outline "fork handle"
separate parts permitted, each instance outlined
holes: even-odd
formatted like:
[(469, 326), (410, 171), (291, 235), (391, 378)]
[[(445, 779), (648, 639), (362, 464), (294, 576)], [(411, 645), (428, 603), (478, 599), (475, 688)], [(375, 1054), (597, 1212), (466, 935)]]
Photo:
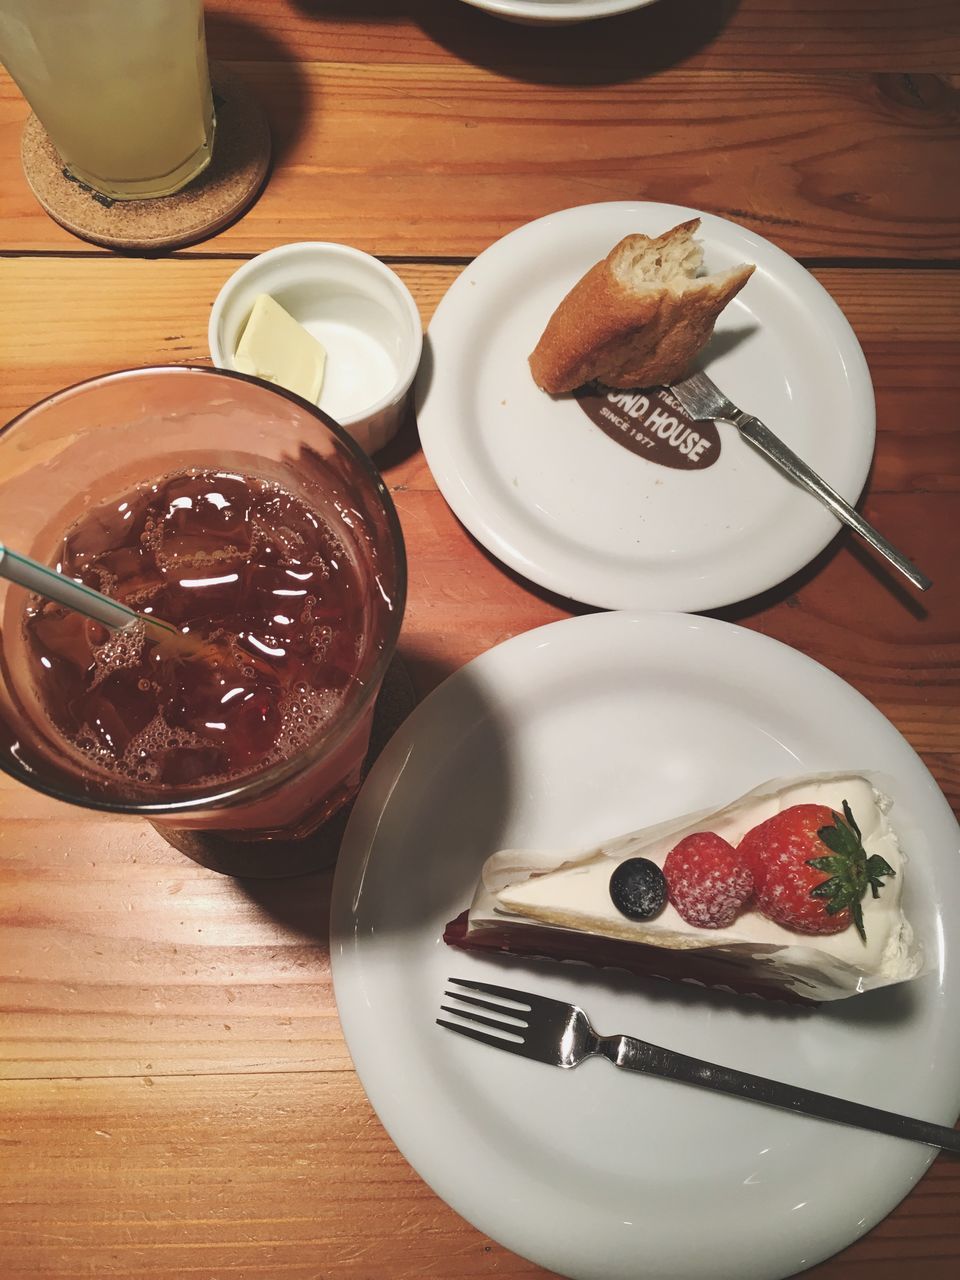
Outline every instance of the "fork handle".
[(926, 590), (933, 584), (916, 566), (887, 540), (830, 486), (785, 444), (760, 419), (748, 414), (740, 414), (731, 420), (745, 438), (776, 465), (782, 471), (816, 497), (841, 521), (852, 528), (921, 590)]
[(960, 1132), (950, 1127), (886, 1111), (722, 1066), (659, 1047), (629, 1036), (598, 1037), (599, 1051), (616, 1065), (625, 1069), (703, 1087), (777, 1107), (847, 1125), (871, 1130), (924, 1143), (960, 1155)]

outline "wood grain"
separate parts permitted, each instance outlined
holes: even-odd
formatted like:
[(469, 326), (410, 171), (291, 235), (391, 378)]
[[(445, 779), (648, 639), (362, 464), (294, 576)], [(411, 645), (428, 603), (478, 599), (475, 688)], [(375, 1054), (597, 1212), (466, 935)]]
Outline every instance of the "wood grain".
[(114, 1081), (83, 1080), (0, 1085), (0, 1107), (18, 1120), (0, 1139), (0, 1243), (4, 1280), (101, 1276), (116, 1280), (151, 1280), (177, 1276), (279, 1280), (404, 1278), (534, 1280), (547, 1274), (474, 1231), (430, 1192), (399, 1154), (373, 1114), (354, 1075), (288, 1074), (165, 1079), (150, 1076)]
[(960, 15), (952, 0), (924, 0), (908, 5), (899, 0), (674, 0), (601, 21), (564, 28), (530, 28), (507, 23), (452, 0), (326, 0), (206, 0), (208, 40), (212, 55), (240, 59), (290, 58), (300, 61), (465, 62), (497, 67), (523, 79), (580, 82), (638, 78), (670, 65), (725, 70), (855, 69), (905, 72), (960, 71)]
[[(189, 252), (155, 260), (112, 257), (70, 237), (36, 208), (18, 165), (24, 101), (0, 70), (0, 422), (60, 387), (105, 370), (157, 362), (207, 363), (206, 324), (216, 290), (243, 259), (283, 241), (324, 237), (357, 245), (390, 260), (415, 293), (425, 323), (468, 258), (512, 228), (553, 209), (600, 200), (644, 198), (691, 204), (735, 218), (809, 262), (856, 329), (876, 388), (879, 435), (863, 510), (935, 578), (934, 590), (919, 600), (845, 533), (788, 583), (715, 615), (781, 640), (830, 667), (873, 702), (918, 751), (956, 810), (960, 810), (960, 593), (956, 589), (960, 431), (960, 234), (960, 8), (951, 0), (666, 0), (624, 17), (553, 32), (516, 27), (449, 0), (206, 0), (210, 50), (245, 77), (271, 118), (277, 163), (259, 204), (235, 226)], [(177, 855), (148, 825), (63, 806), (0, 776), (0, 1272), (4, 1280), (101, 1276), (117, 1280), (313, 1280), (549, 1280), (547, 1273), (482, 1236), (439, 1200), (407, 1165), (365, 1100), (341, 1034), (331, 985), (328, 928), (331, 874), (256, 884), (228, 880)], [(470, 659), (505, 638), (581, 610), (506, 571), (454, 519), (425, 464), (412, 417), (379, 460), (400, 514), (410, 558), (410, 594), (399, 651), (421, 697)], [(960, 1165), (942, 1157), (897, 1210), (848, 1251), (807, 1273), (816, 1280), (954, 1280), (960, 1263)]]
[[(17, 1119), (0, 1138), (0, 1248), (5, 1280), (101, 1276), (116, 1280), (163, 1280), (178, 1276), (275, 1280), (452, 1280), (545, 1280), (550, 1273), (515, 1256), (469, 1226), (430, 1192), (399, 1154), (371, 1111), (355, 1076), (297, 1072), (271, 1075), (11, 1082), (0, 1084), (0, 1108)], [(960, 1237), (960, 1165), (941, 1158), (907, 1200), (870, 1234), (831, 1262), (806, 1273), (819, 1280), (900, 1280), (922, 1273), (924, 1280), (953, 1280)]]
[(0, 1077), (95, 1076), (273, 1070), (350, 1071), (332, 996), (328, 953), (329, 875), (244, 890), (239, 882), (203, 870), (175, 851), (146, 823), (110, 819), (23, 792), (5, 776), (0, 784), (1, 837), (0, 844), (0, 1003), (4, 1030)]
[[(6, 354), (6, 375), (0, 385), (0, 420), (4, 421), (60, 387), (109, 370), (147, 363), (209, 363), (207, 327), (212, 300), (239, 263), (231, 259), (206, 259), (177, 256), (157, 261), (78, 255), (68, 259), (0, 258), (0, 295), (19, 299), (17, 308), (0, 309), (0, 350)], [(953, 271), (817, 268), (814, 273), (846, 314), (864, 348), (877, 393), (880, 441), (871, 481), (871, 492), (951, 492), (959, 483), (953, 463), (958, 441), (956, 398), (960, 390), (960, 294)], [(393, 264), (414, 294), (426, 327), (441, 297), (462, 269), (460, 265), (401, 261)], [(396, 488), (434, 487), (411, 432), (385, 455)], [(55, 342), (51, 340), (51, 317), (62, 317)], [(64, 310), (69, 298), (69, 324)]]
[[(6, 886), (6, 905), (0, 908), (0, 1007), (5, 1011), (0, 1076), (165, 1074), (181, 1071), (346, 1070), (349, 1064), (337, 1030), (326, 949), (329, 878), (252, 889), (206, 872), (174, 854), (148, 826), (66, 808), (2, 779), (0, 783), (0, 885)], [(762, 598), (717, 613), (793, 645), (839, 673), (886, 713), (922, 756), (951, 800), (960, 806), (960, 728), (956, 716), (960, 639), (960, 596), (950, 588), (954, 579), (957, 422), (948, 407), (960, 390), (960, 304), (950, 271), (822, 270), (816, 274), (846, 312), (864, 345), (877, 389), (880, 432), (866, 515), (925, 566), (938, 584), (920, 606), (844, 534), (813, 565)], [(23, 298), (17, 312), (0, 312), (0, 349), (8, 353), (9, 374), (0, 392), (4, 418), (55, 389), (106, 369), (156, 360), (206, 363), (206, 329), (210, 302), (237, 262), (180, 257), (159, 261), (69, 257), (0, 259), (0, 288)], [(380, 460), (400, 514), (410, 557), (410, 590), (400, 649), (421, 697), (470, 659), (508, 637), (568, 615), (571, 607), (505, 570), (455, 521), (419, 451), (412, 421)], [(400, 263), (397, 268), (413, 291), (425, 322), (460, 268), (447, 264)], [(69, 299), (71, 323), (52, 346), (48, 319)]]
[[(559, 208), (613, 199), (642, 199), (683, 204), (734, 218), (798, 256), (957, 261), (960, 193), (958, 89), (940, 79), (916, 96), (900, 81), (853, 73), (728, 73), (667, 70), (631, 84), (532, 86), (486, 68), (460, 65), (233, 62), (269, 115), (278, 162), (262, 196), (244, 217), (193, 252), (257, 252), (274, 244), (309, 238), (343, 241), (382, 255), (422, 256), (424, 222), (430, 223), (430, 256), (473, 256), (506, 231)], [(6, 77), (0, 81), (0, 243), (10, 250), (82, 251), (85, 247), (47, 217), (32, 198), (16, 158), (25, 105)]]

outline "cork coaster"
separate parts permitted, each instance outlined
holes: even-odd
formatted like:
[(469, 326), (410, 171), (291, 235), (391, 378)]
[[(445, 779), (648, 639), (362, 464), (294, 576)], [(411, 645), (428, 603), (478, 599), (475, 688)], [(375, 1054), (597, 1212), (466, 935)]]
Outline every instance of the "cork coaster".
[[(163, 825), (154, 825), (159, 834), (177, 850), (206, 867), (235, 877), (265, 879), (308, 874), (332, 866), (336, 860), (346, 825), (353, 805), (352, 800), (310, 836), (300, 840), (251, 842), (232, 839), (224, 833), (170, 829)], [(362, 769), (364, 779), (396, 730), (416, 705), (416, 695), (407, 670), (398, 657), (394, 657), (388, 669), (375, 706), (369, 747)]]
[(216, 63), (210, 69), (217, 123), (213, 156), (206, 170), (178, 194), (146, 200), (111, 201), (67, 174), (63, 163), (39, 120), (31, 113), (21, 139), (21, 161), (30, 188), (43, 209), (62, 226), (80, 238), (112, 249), (144, 252), (170, 249), (210, 237), (252, 205), (264, 182), (270, 160), (270, 136), (266, 118), (240, 78)]

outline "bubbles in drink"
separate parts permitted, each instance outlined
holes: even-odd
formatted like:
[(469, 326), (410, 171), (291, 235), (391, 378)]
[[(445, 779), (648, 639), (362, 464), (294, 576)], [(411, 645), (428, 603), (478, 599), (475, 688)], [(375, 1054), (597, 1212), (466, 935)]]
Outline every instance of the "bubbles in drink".
[[(144, 646), (146, 641), (144, 624), (135, 623), (130, 626), (108, 633), (104, 643), (91, 650), (92, 664), (92, 674), (90, 688), (94, 689), (115, 672), (140, 666)], [(139, 688), (143, 681), (138, 681)]]
[(64, 573), (97, 588), (109, 576), (113, 597), (173, 626), (179, 634), (165, 641), (141, 623), (112, 633), (50, 602), (34, 601), (24, 621), (33, 678), (45, 711), (69, 747), (90, 763), (140, 787), (203, 786), (229, 782), (302, 751), (331, 721), (354, 684), (363, 654), (364, 621), (371, 604), (352, 556), (326, 519), (293, 495), (264, 480), (209, 470), (168, 477), (91, 510), (66, 533), (59, 557)]

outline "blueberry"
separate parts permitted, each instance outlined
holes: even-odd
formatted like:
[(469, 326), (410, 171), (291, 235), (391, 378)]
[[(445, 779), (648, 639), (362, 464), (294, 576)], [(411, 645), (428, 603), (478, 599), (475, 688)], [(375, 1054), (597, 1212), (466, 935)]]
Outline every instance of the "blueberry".
[(620, 863), (611, 875), (609, 889), (614, 906), (626, 917), (633, 920), (647, 920), (658, 914), (664, 906), (667, 898), (667, 890), (665, 878), (659, 866), (646, 858), (633, 858)]

